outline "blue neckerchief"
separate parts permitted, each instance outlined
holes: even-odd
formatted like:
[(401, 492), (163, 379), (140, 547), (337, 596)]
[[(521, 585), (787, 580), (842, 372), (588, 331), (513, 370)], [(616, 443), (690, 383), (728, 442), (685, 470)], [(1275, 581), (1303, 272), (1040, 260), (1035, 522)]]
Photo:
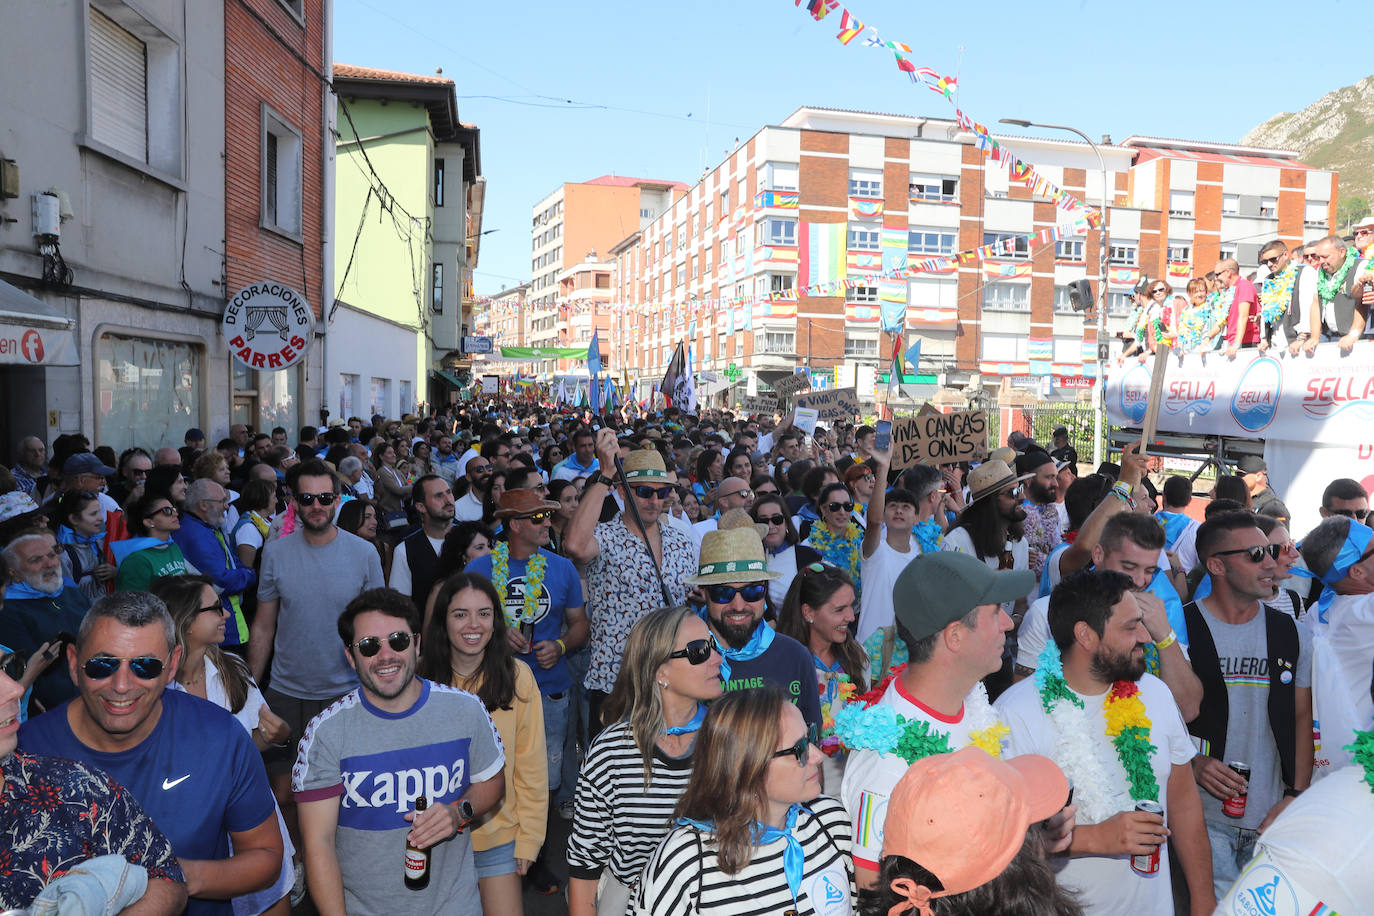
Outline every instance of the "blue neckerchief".
[(795, 516), (803, 521), (816, 521), (820, 519), (818, 511), (809, 503), (804, 503)]
[(699, 703), (696, 711), (692, 718), (688, 722), (683, 725), (677, 726), (669, 726), (664, 729), (664, 734), (674, 736), (693, 733), (697, 732), (700, 728), (705, 716), (707, 709), (705, 704)]
[(1293, 567), (1291, 571), (1293, 575), (1310, 578), (1317, 578), (1325, 585), (1316, 604), (1318, 622), (1324, 624), (1328, 623), (1329, 608), (1337, 595), (1332, 586), (1346, 577), (1351, 567), (1358, 563), (1374, 537), (1374, 529), (1351, 519), (1346, 539), (1327, 573), (1321, 577), (1302, 567)]
[(842, 674), (844, 670), (841, 663), (838, 659), (833, 663), (828, 665), (818, 656), (813, 652), (812, 654), (815, 667), (829, 673)]
[[(761, 655), (771, 646), (776, 634), (766, 622), (761, 620), (745, 647), (738, 649), (721, 646), (722, 660), (720, 670), (720, 679), (728, 684), (731, 668), (729, 661), (749, 661)], [(704, 606), (699, 613), (705, 623), (710, 625), (709, 614)]]
[[(799, 812), (805, 810), (810, 813), (809, 809), (805, 809), (795, 802), (788, 810), (784, 827), (780, 828), (755, 822), (753, 830), (754, 845), (761, 846), (770, 844), (780, 839), (785, 839), (787, 844), (784, 853), (784, 871), (795, 906), (804, 873), (804, 852), (800, 843), (793, 835)], [(715, 832), (714, 822), (681, 817), (674, 822), (678, 826), (691, 826), (711, 835)]]
[(122, 564), (127, 557), (133, 553), (145, 549), (164, 546), (172, 542), (170, 540), (165, 542), (153, 537), (140, 536), (117, 541), (111, 543), (110, 548), (117, 566)]
[(1176, 542), (1193, 520), (1183, 513), (1174, 513), (1161, 510), (1154, 515), (1163, 525), (1166, 536), (1166, 549), (1173, 549)]
[(55, 600), (59, 598), (68, 581), (64, 576), (63, 585), (57, 592), (49, 593), (38, 590), (25, 581), (10, 581), (4, 591), (5, 600), (29, 600), (33, 599), (44, 600)]
[(56, 541), (60, 544), (73, 544), (91, 547), (98, 552), (102, 549), (105, 534), (103, 530), (94, 535), (79, 535), (66, 525), (59, 525), (56, 535)]

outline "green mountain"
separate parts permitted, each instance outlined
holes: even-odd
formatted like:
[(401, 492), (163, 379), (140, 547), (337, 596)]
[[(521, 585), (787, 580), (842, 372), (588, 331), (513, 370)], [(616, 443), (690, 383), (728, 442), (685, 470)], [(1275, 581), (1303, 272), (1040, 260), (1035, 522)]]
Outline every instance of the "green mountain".
[(1360, 217), (1369, 212), (1369, 202), (1374, 201), (1374, 76), (1369, 76), (1353, 85), (1330, 92), (1300, 112), (1278, 114), (1248, 132), (1241, 140), (1241, 144), (1297, 150), (1303, 161), (1315, 166), (1339, 171), (1340, 230), (1346, 230), (1347, 219)]

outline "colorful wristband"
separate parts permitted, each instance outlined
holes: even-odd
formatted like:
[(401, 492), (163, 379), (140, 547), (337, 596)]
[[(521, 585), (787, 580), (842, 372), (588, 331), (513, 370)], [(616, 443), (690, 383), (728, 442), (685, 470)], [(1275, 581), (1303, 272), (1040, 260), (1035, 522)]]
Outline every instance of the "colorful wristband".
[(560, 655), (566, 655), (567, 651), (567, 647), (561, 638), (554, 640), (560, 651)]
[(1162, 651), (1173, 645), (1177, 642), (1177, 635), (1175, 630), (1171, 628), (1168, 634), (1162, 639), (1156, 642), (1156, 646), (1157, 650)]

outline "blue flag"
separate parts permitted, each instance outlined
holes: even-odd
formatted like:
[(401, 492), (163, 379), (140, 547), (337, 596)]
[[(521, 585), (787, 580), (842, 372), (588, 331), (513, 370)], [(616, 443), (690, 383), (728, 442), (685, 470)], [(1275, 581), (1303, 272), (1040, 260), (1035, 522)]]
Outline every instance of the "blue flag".
[(595, 329), (587, 351), (587, 360), (589, 373), (594, 379), (602, 370), (602, 366), (599, 348), (598, 332)]
[(919, 374), (918, 368), (921, 350), (921, 341), (918, 337), (913, 344), (908, 348), (905, 354), (905, 360), (910, 367), (913, 374)]

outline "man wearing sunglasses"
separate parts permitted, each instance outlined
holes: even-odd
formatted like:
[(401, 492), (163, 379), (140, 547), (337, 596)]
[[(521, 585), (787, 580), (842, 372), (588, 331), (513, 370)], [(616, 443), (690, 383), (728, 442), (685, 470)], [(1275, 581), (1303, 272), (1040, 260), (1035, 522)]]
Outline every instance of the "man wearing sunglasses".
[(20, 745), (29, 753), (72, 759), (99, 768), (128, 790), (170, 842), (183, 870), (190, 899), (186, 912), (198, 916), (233, 914), (230, 898), (269, 888), (282, 871), (283, 845), (273, 800), (259, 752), (245, 731), (225, 709), (179, 690), (167, 690), (180, 662), (172, 618), (161, 600), (145, 592), (119, 591), (97, 601), (82, 622), (76, 643), (67, 648), (67, 663), (80, 692), (79, 697), (26, 723), (20, 730)]
[(1293, 256), (1293, 251), (1301, 250), (1302, 245), (1292, 251), (1282, 239), (1275, 239), (1264, 245), (1259, 254), (1260, 264), (1269, 275), (1260, 285), (1260, 305), (1262, 316), (1267, 313), (1259, 348), (1263, 353), (1271, 346), (1286, 347), (1290, 355), (1297, 356), (1302, 344), (1311, 338), (1311, 316), (1317, 311), (1317, 271)]
[(774, 686), (785, 693), (799, 708), (808, 724), (820, 724), (821, 714), (814, 667), (810, 651), (794, 639), (776, 632), (763, 618), (768, 582), (781, 575), (768, 569), (763, 545), (756, 529), (752, 526), (707, 532), (703, 540), (697, 574), (687, 579), (687, 584), (699, 587), (706, 596), (705, 619), (722, 650), (725, 661), (722, 665), (723, 690), (728, 691)]
[[(1314, 760), (1311, 632), (1285, 613), (1262, 604), (1274, 594), (1275, 554), (1249, 512), (1235, 511), (1217, 514), (1199, 526), (1196, 549), (1210, 579), (1210, 593), (1199, 587), (1197, 599), (1184, 607), (1191, 664), (1204, 689), (1200, 713), (1187, 725), (1203, 750), (1193, 761), (1194, 776), (1203, 792), (1204, 816), (1212, 842), (1214, 878), (1218, 897), (1223, 896), (1253, 855), (1256, 836), (1311, 780)], [(1222, 808), (1227, 799), (1247, 792), (1246, 809), (1240, 817), (1229, 816)], [(1248, 782), (1226, 764), (1238, 760), (1250, 766)]]
[(727, 477), (717, 486), (714, 507), (716, 512), (712, 517), (693, 524), (692, 529), (693, 540), (699, 552), (702, 541), (707, 532), (717, 529), (720, 516), (731, 509), (738, 508), (748, 509), (754, 498), (754, 493), (750, 490), (748, 481), (738, 477)]
[[(467, 825), (500, 803), (504, 790), (504, 751), (492, 721), (475, 695), (417, 678), (421, 616), (411, 600), (393, 589), (368, 590), (350, 601), (335, 623), (349, 666), (357, 671), (359, 687), (312, 719), (302, 740), (291, 784), (299, 805), (308, 883), (312, 899), (321, 916), (341, 916), (347, 913), (464, 913), (481, 911)], [(430, 853), (428, 886), (418, 891), (406, 888), (402, 866), (407, 841)], [(424, 795), (428, 809), (415, 813), (415, 799)]]
[(1335, 516), (1343, 516), (1366, 524), (1369, 513), (1369, 498), (1362, 484), (1353, 478), (1339, 478), (1334, 480), (1324, 489), (1319, 514), (1323, 519)]
[(295, 761), (296, 745), (310, 719), (357, 685), (357, 677), (337, 645), (326, 638), (342, 609), (361, 592), (385, 585), (378, 554), (372, 544), (334, 526), (338, 489), (337, 477), (319, 460), (294, 465), (287, 476), (298, 527), (291, 534), (270, 541), (263, 547), (256, 614), (250, 632), (248, 659), (255, 680), (262, 681), (271, 658), (271, 685), (263, 690), (266, 702), (292, 729), (285, 746), (271, 749), (264, 755), (273, 789), (290, 829), (295, 829), (295, 807), (290, 790), (290, 770)]

